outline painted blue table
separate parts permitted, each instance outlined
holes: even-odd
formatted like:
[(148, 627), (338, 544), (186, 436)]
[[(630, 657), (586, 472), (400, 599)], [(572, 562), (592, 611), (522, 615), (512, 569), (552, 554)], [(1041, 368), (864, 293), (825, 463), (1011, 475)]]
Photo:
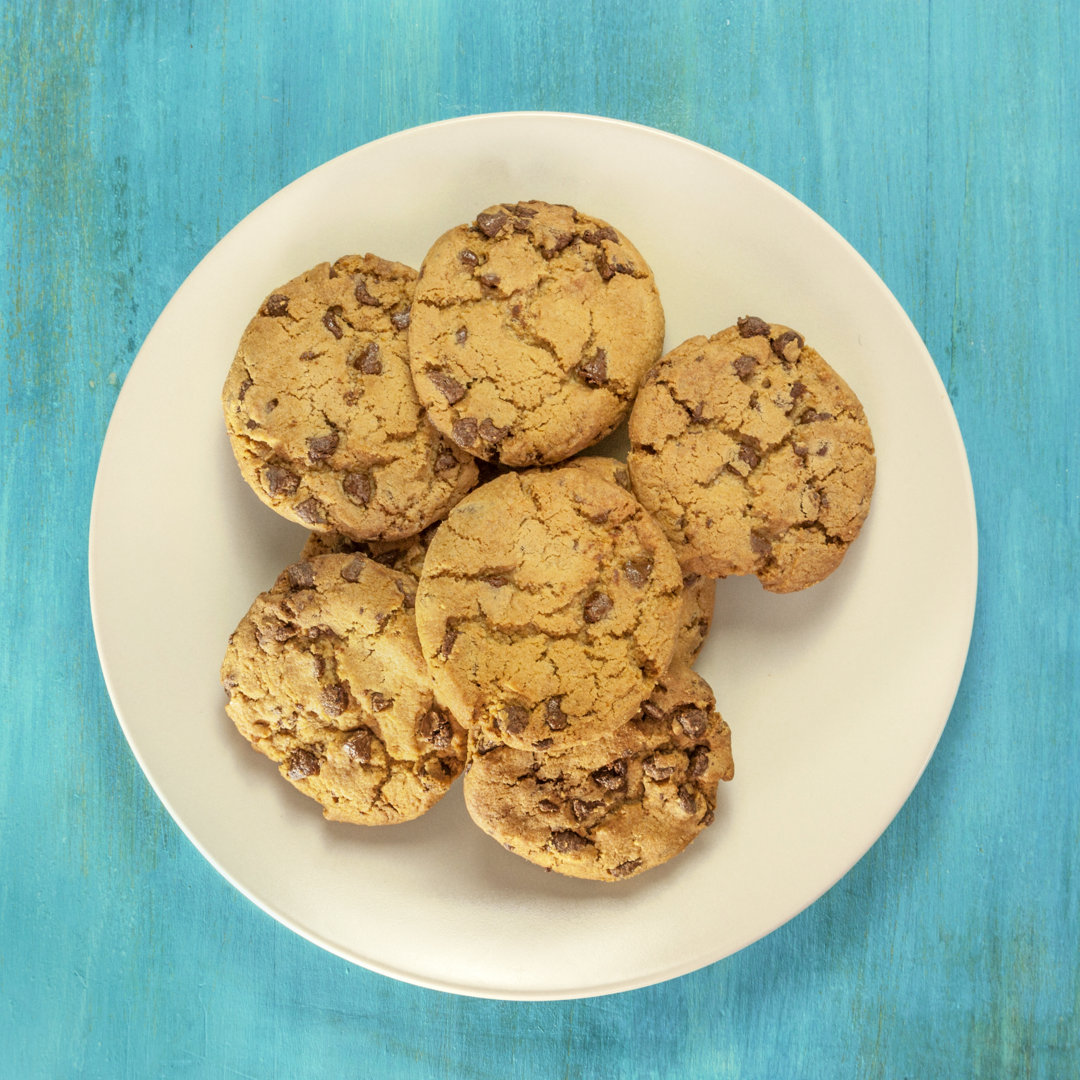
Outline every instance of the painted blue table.
[[(486, 5), (459, 2), (151, 4), (97, 1), (43, 5), (16, 0), (0, 10), (0, 324), (3, 340), (0, 607), (0, 1075), (21, 1077), (428, 1076), (1066, 1077), (1080, 1075), (1080, 814), (1073, 781), (1080, 768), (1077, 679), (1078, 391), (1075, 328), (1080, 322), (1080, 16), (1074, 3), (707, 3), (702, 0)], [(399, 128), (466, 113), (536, 108), (604, 114), (662, 127), (719, 149), (780, 183), (825, 217), (868, 259), (913, 319), (941, 370), (966, 440), (980, 515), (980, 596), (968, 666), (945, 734), (918, 788), (884, 836), (832, 891), (782, 929), (733, 957), (670, 983), (607, 998), (557, 1003), (484, 1002), (413, 988), (351, 966), (286, 931), (223, 882), (176, 828), (139, 771), (116, 724), (97, 665), (86, 590), (87, 525), (96, 460), (119, 387), (152, 321), (201, 256), (241, 217), (285, 183), (338, 153)]]

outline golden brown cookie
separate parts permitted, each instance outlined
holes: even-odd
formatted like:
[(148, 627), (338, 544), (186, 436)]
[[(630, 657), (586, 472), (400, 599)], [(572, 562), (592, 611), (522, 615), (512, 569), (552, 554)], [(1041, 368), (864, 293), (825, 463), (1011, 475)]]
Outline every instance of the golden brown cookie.
[(318, 265), (270, 294), (244, 332), (223, 390), (223, 405), (230, 441), (242, 474), (264, 504), (315, 531), (336, 531), (357, 539), (393, 539), (414, 535), (439, 518), (477, 482), (475, 461), (442, 436), (427, 421), (413, 387), (407, 359), (407, 332), (417, 273), (408, 267), (367, 254)]
[(500, 740), (524, 749), (563, 748), (615, 729), (632, 716), (670, 662), (678, 626), (683, 580), (676, 558), (657, 525), (629, 493), (581, 468), (506, 473), (477, 489), (458, 504), (436, 532), (427, 553), (417, 594), (417, 627), (439, 698), (464, 725), (481, 724)]
[(220, 674), (228, 697), (226, 712), (255, 749), (278, 763), (280, 773), (298, 789), (322, 804), (327, 819), (373, 825), (401, 822), (419, 816), (441, 798), (464, 765), (465, 733), (437, 703), (415, 631), (414, 580), (359, 555), (333, 554), (294, 563), (283, 572), (270, 590), (259, 595), (230, 638)]
[(418, 579), (422, 568), (428, 545), (438, 524), (429, 527), (419, 534), (401, 540), (371, 541), (357, 541), (338, 533), (309, 533), (300, 554), (300, 561), (324, 554), (362, 554), (385, 566)]
[(874, 445), (864, 411), (854, 392), (797, 332), (752, 316), (710, 337), (693, 337), (667, 354), (647, 376), (631, 413), (629, 466), (635, 494), (663, 527), (686, 569), (716, 577), (755, 573), (767, 590), (784, 593), (805, 588), (823, 579), (838, 566), (868, 514), (875, 477)]
[(624, 418), (644, 373), (662, 352), (665, 319), (651, 271), (628, 239), (611, 226), (567, 206), (529, 201), (496, 205), (439, 237), (424, 259), (412, 314), (408, 349), (417, 391), (435, 426), (471, 454), (517, 467), (559, 462), (601, 439)]
[(622, 880), (659, 865), (683, 850), (714, 819), (718, 782), (733, 777), (730, 730), (716, 710), (710, 687), (687, 667), (673, 668), (660, 682), (634, 719), (600, 739), (562, 751), (530, 752), (490, 741), (478, 727), (470, 731), (464, 791), (468, 812), (479, 827), (511, 851), (536, 864), (566, 875), (604, 881)]

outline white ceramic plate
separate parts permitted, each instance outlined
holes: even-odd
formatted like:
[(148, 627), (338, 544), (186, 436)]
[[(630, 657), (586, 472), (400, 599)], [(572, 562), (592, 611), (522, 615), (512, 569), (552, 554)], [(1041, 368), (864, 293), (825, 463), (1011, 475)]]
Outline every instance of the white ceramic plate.
[[(166, 306), (131, 368), (112, 417), (99, 464), (90, 529), (90, 590), (99, 654), (116, 713), (142, 769), (173, 817), (210, 862), (257, 905), (310, 941), (365, 967), (414, 983), (472, 995), (513, 998), (576, 997), (633, 988), (682, 974), (730, 955), (793, 917), (841, 877), (884, 831), (922, 774), (948, 717), (964, 664), (974, 611), (977, 550), (973, 496), (963, 445), (944, 387), (920, 337), (883, 283), (841, 237), (796, 199), (752, 171), (709, 149), (653, 129), (593, 117), (538, 113), (470, 117), (405, 131), (351, 151), (303, 176), (253, 211), (208, 254)], [(722, 788), (716, 823), (682, 855), (659, 869), (615, 886), (550, 875), (506, 852), (469, 823), (459, 786), (417, 822), (380, 830), (331, 824), (241, 740), (225, 716), (217, 672), (227, 637), (254, 598), (300, 550), (304, 533), (262, 506), (241, 480), (226, 439), (218, 397), (240, 333), (265, 295), (312, 264), (347, 253), (370, 251), (417, 266), (434, 237), (492, 203), (521, 197), (571, 203), (622, 228), (652, 264), (666, 310), (669, 348), (696, 333), (712, 333), (748, 313), (797, 327), (849, 382), (865, 405), (878, 450), (878, 482), (869, 521), (839, 571), (801, 595), (772, 596), (751, 579), (719, 582), (715, 625), (699, 662), (733, 731), (737, 778)]]

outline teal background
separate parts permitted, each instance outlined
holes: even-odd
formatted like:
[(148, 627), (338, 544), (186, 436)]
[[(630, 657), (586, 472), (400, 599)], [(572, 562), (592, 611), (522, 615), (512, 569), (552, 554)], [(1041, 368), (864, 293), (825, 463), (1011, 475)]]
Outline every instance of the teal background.
[[(8, 2), (0, 10), (0, 448), (0, 1076), (25, 1077), (1074, 1077), (1080, 1075), (1080, 856), (1077, 573), (1080, 304), (1080, 6), (1061, 2), (618, 2), (110, 3)], [(96, 461), (118, 390), (151, 323), (199, 259), (238, 220), (285, 183), (340, 152), (404, 127), (460, 115), (513, 108), (599, 113), (665, 128), (725, 152), (792, 191), (850, 240), (891, 288), (926, 341), (951, 395), (969, 453), (979, 514), (979, 596), (969, 660), (952, 715), (924, 778), (885, 835), (838, 885), (794, 921), (735, 956), (669, 983), (606, 998), (553, 1003), (486, 1002), (410, 987), (353, 967), (286, 931), (222, 881), (178, 830), (140, 773), (115, 720), (97, 664), (87, 598), (87, 528)], [(704, 897), (694, 918), (722, 917)]]

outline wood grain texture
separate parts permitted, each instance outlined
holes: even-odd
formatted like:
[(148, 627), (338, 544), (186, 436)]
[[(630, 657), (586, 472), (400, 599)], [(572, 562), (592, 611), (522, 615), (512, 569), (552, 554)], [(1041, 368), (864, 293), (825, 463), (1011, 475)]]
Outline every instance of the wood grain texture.
[[(1080, 1073), (1080, 814), (1073, 781), (1080, 768), (1077, 593), (1080, 239), (1080, 20), (1075, 3), (818, 2), (749, 4), (684, 0), (486, 5), (428, 0), (351, 3), (13, 3), (0, 8), (0, 338), (4, 342), (0, 531), (0, 1074), (24, 1077), (376, 1076), (381, 1077), (1065, 1077)], [(524, 107), (605, 114), (666, 128), (728, 153), (792, 191), (845, 235), (880, 274), (919, 328), (948, 386), (968, 448), (980, 517), (980, 592), (971, 652), (952, 718), (920, 784), (885, 836), (835, 888), (788, 925), (729, 960), (663, 985), (602, 999), (542, 1004), (483, 1002), (416, 989), (352, 967), (285, 931), (226, 884), (182, 836), (145, 782), (117, 726), (97, 667), (86, 593), (87, 523), (97, 456), (119, 387), (153, 319), (203, 254), (241, 217), (284, 184), (343, 150), (404, 127), (451, 116)], [(720, 906), (704, 897), (690, 918), (723, 919)]]

